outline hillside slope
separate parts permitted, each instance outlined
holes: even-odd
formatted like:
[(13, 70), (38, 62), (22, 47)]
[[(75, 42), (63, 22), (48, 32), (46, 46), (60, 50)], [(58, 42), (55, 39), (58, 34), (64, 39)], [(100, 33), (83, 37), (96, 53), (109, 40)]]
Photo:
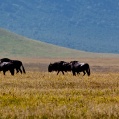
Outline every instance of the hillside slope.
[(66, 58), (71, 57), (69, 58), (76, 57), (88, 57), (92, 54), (93, 56), (93, 53), (88, 53), (76, 50), (68, 49), (69, 48), (60, 47), (50, 44), (38, 41), (32, 40), (16, 34), (6, 30), (2, 29), (0, 29), (0, 57), (21, 57), (38, 58), (52, 58), (56, 57), (54, 58), (68, 57)]
[(30, 38), (57, 45), (85, 51), (98, 52), (119, 53), (119, 46), (118, 48), (119, 40), (119, 5), (119, 1), (117, 0), (101, 0), (97, 1), (93, 0), (42, 0), (31, 0), (27, 1), (23, 0), (4, 0), (0, 1), (0, 27), (4, 28)]

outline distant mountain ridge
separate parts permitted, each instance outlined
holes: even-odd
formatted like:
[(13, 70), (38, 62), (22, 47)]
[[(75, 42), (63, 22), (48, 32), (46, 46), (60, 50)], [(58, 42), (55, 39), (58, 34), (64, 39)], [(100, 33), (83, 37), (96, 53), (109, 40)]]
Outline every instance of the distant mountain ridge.
[(93, 52), (102, 52), (115, 53), (119, 53), (119, 46), (118, 48), (119, 40), (119, 1), (117, 0), (101, 0), (97, 1), (93, 0), (83, 0), (85, 1), (79, 0), (31, 0), (27, 1), (23, 0), (4, 0), (6, 1), (1, 0), (0, 3), (0, 27), (8, 29), (14, 32), (30, 38), (57, 45), (71, 48), (81, 50)]

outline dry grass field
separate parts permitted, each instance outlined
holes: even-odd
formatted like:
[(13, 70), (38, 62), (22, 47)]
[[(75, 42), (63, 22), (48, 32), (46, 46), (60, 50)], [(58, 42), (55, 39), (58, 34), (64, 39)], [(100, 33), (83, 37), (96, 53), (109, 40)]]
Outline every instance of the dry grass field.
[(75, 60), (73, 59), (21, 59), (26, 69), (27, 74), (15, 74), (15, 76), (11, 76), (9, 72), (6, 73), (6, 76), (3, 75), (1, 71), (0, 76), (0, 118), (5, 119), (10, 119), (8, 118), (15, 119), (118, 119), (119, 115), (119, 58), (93, 58), (91, 59), (75, 59), (82, 62), (87, 62), (90, 64), (91, 72), (91, 77), (83, 76), (82, 73), (78, 76), (73, 76), (70, 72), (63, 75), (61, 73), (57, 76), (55, 71), (51, 73), (47, 72), (47, 65), (51, 62), (62, 60), (68, 61)]

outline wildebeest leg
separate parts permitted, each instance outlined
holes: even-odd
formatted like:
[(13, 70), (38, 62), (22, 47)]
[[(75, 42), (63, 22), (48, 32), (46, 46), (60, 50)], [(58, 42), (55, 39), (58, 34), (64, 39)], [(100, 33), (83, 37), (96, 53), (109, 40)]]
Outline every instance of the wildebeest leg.
[(16, 68), (17, 73), (16, 71), (17, 74), (20, 70), (21, 75), (22, 74), (22, 70), (20, 68)]
[(6, 72), (7, 71), (3, 71), (4, 76)]
[(62, 71), (63, 76), (64, 74), (64, 72)]
[(84, 73), (83, 76), (86, 74), (84, 70), (83, 72)]
[(74, 77), (75, 75), (76, 77), (76, 75), (75, 71), (72, 71)]
[(22, 70), (20, 69), (19, 69), (21, 74), (22, 74)]
[(19, 70), (22, 75), (22, 71), (20, 67)]
[(19, 71), (18, 67), (17, 69), (16, 67), (16, 73), (20, 72)]
[(81, 74), (79, 73), (81, 72), (77, 72), (77, 75)]
[(58, 71), (57, 74), (58, 75), (60, 71)]

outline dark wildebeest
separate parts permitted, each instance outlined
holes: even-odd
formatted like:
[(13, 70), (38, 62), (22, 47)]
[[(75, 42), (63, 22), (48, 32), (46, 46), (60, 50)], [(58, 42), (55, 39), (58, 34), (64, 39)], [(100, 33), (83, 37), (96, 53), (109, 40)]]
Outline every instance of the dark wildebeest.
[[(4, 58), (0, 59), (1, 64), (3, 62), (10, 62), (14, 64), (14, 70), (15, 68), (18, 74), (19, 70), (22, 75), (22, 71), (23, 70), (24, 73), (26, 73), (25, 69), (21, 61), (17, 60), (12, 60), (8, 58)], [(20, 68), (22, 67), (22, 69)]]
[(64, 72), (71, 71), (71, 67), (70, 63), (63, 61), (58, 61), (60, 62), (51, 63), (49, 64), (48, 69), (49, 72), (56, 71), (57, 72), (57, 76), (58, 75), (60, 71), (61, 71), (64, 76)]
[(6, 71), (10, 71), (11, 75), (14, 75), (14, 64), (11, 62), (1, 62), (0, 65), (0, 71), (3, 71), (4, 76), (6, 72)]
[(74, 76), (75, 76), (77, 72), (78, 75), (79, 72), (83, 72), (85, 76), (86, 72), (89, 77), (90, 75), (90, 67), (88, 63), (81, 63), (77, 61), (72, 61), (70, 62), (71, 66), (71, 69)]

